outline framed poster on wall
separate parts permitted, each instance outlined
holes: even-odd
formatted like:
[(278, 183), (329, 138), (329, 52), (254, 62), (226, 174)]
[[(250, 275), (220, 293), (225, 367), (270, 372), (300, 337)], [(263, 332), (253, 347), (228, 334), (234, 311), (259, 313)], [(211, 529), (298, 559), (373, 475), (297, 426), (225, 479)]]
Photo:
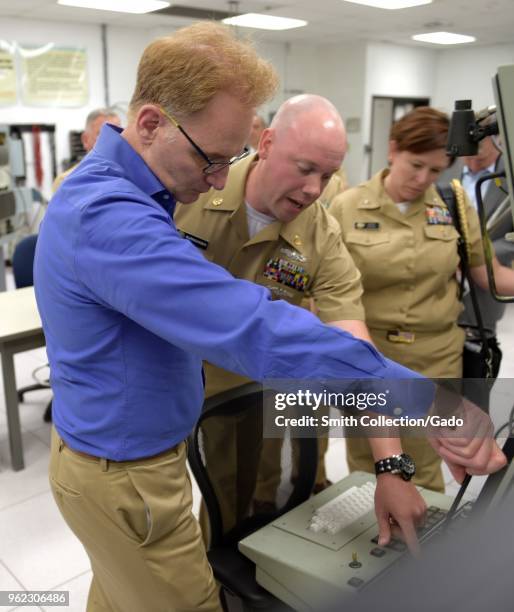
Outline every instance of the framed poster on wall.
[(85, 49), (55, 46), (52, 42), (40, 47), (19, 47), (21, 71), (21, 95), (24, 104), (28, 106), (61, 107), (79, 107), (87, 104), (89, 96), (88, 84), (87, 55)]
[(15, 105), (17, 101), (16, 78), (15, 58), (14, 53), (14, 47), (6, 41), (0, 40), (0, 106), (8, 106)]

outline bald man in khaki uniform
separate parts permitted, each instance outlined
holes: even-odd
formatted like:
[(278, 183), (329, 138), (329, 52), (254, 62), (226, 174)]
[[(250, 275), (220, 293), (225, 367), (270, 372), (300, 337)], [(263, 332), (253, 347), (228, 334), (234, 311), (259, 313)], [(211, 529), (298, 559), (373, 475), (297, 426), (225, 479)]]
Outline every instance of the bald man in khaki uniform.
[[(369, 339), (363, 322), (364, 312), (360, 300), (361, 293), (360, 276), (342, 241), (338, 225), (317, 199), (332, 175), (340, 166), (346, 147), (346, 142), (341, 120), (329, 102), (317, 96), (299, 96), (284, 104), (283, 111), (261, 137), (258, 155), (254, 155), (232, 167), (224, 191), (206, 193), (192, 206), (179, 206), (174, 217), (178, 229), (202, 251), (207, 259), (224, 267), (235, 276), (261, 284), (270, 290), (274, 299), (284, 299), (295, 305), (308, 304), (312, 298), (317, 316), (326, 323), (331, 323)], [(259, 500), (273, 504), (280, 475), (275, 466), (280, 460), (281, 440), (266, 439), (261, 454), (261, 476), (255, 496)], [(277, 127), (287, 123), (289, 130), (297, 130), (298, 125), (288, 126), (292, 116), (299, 124), (303, 113), (318, 127), (321, 145), (301, 136), (303, 147), (297, 148), (288, 142)], [(243, 378), (205, 363), (206, 397), (249, 382)], [(328, 116), (333, 119), (334, 126), (329, 130), (328, 145), (323, 141), (321, 123)], [(317, 480), (320, 486), (327, 480), (321, 460)], [(322, 458), (327, 445), (326, 438), (321, 444)], [(312, 120), (312, 112), (316, 108), (321, 114)], [(248, 450), (251, 442), (247, 440), (244, 452), (260, 452)], [(251, 435), (260, 438), (259, 431), (254, 428)], [(264, 207), (260, 206), (261, 192), (266, 203)], [(253, 484), (248, 476), (248, 486), (253, 490)], [(286, 148), (277, 160), (272, 158)], [(222, 447), (227, 454), (227, 445), (222, 443)], [(227, 504), (224, 515), (230, 512)], [(262, 440), (255, 441), (260, 447)]]
[[(363, 299), (367, 325), (374, 343), (383, 354), (429, 377), (460, 378), (462, 374), (462, 355), (465, 332), (456, 324), (462, 308), (457, 277), (459, 262), (457, 251), (458, 232), (450, 221), (446, 207), (433, 185), (411, 204), (408, 211), (403, 213), (384, 190), (383, 181), (388, 172), (384, 170), (370, 180), (346, 192), (337, 198), (330, 211), (339, 222), (345, 243), (362, 275), (364, 291)], [(414, 480), (417, 484), (437, 490), (445, 490), (440, 468), (441, 460), (424, 438), (402, 438), (402, 448), (416, 460), (417, 472)], [(348, 462), (351, 469), (373, 471), (373, 462), (366, 439), (347, 439)], [(468, 214), (471, 250), (470, 268), (484, 264), (477, 214), (468, 205)]]
[[(306, 298), (313, 297), (317, 316), (326, 323), (341, 320), (364, 320), (364, 310), (360, 300), (362, 292), (359, 274), (341, 239), (341, 233), (337, 223), (323, 208), (317, 200), (288, 224), (275, 219), (250, 239), (248, 228), (247, 211), (245, 204), (245, 188), (249, 174), (258, 162), (257, 156), (253, 155), (235, 165), (230, 171), (226, 186), (222, 191), (210, 191), (196, 201), (194, 206), (178, 206), (174, 216), (178, 229), (201, 250), (207, 259), (224, 267), (234, 276), (262, 284), (270, 290), (274, 299), (282, 299), (299, 306)], [(211, 395), (247, 383), (248, 379), (206, 364), (206, 396)]]

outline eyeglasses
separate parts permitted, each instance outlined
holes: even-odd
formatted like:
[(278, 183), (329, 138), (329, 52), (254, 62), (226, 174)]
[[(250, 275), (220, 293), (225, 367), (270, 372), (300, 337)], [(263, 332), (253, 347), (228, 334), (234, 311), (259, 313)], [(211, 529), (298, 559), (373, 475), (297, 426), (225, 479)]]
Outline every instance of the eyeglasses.
[(250, 152), (249, 148), (246, 146), (241, 154), (225, 161), (212, 161), (187, 133), (172, 115), (167, 112), (161, 107), (159, 108), (163, 114), (184, 136), (189, 142), (198, 154), (207, 162), (207, 166), (202, 169), (203, 173), (209, 175), (218, 172), (223, 169), (248, 156)]

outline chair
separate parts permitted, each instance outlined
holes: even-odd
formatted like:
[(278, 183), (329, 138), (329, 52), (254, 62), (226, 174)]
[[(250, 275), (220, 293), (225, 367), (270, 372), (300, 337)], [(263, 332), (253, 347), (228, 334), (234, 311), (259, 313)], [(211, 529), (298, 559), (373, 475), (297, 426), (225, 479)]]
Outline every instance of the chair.
[[(37, 235), (29, 235), (21, 240), (16, 246), (13, 254), (12, 261), (13, 272), (16, 288), (28, 287), (33, 285), (33, 265), (37, 240)], [(18, 390), (18, 401), (23, 402), (24, 395), (28, 392), (48, 388), (48, 384), (36, 383)], [(46, 408), (43, 418), (45, 422), (51, 422), (52, 401), (50, 401)]]
[(273, 509), (267, 513), (252, 503), (256, 481), (263, 427), (263, 403), (266, 393), (258, 383), (249, 383), (240, 387), (221, 393), (206, 400), (200, 417), (188, 442), (188, 460), (205, 502), (210, 530), (210, 542), (207, 553), (215, 578), (221, 586), (220, 597), (225, 610), (230, 610), (233, 604), (244, 611), (261, 610), (285, 611), (291, 609), (257, 584), (255, 577), (255, 565), (238, 551), (237, 545), (240, 540), (309, 498), (315, 482), (317, 462), (317, 441), (315, 437), (298, 438), (293, 445), (290, 439), (285, 439), (279, 465), (279, 484)]

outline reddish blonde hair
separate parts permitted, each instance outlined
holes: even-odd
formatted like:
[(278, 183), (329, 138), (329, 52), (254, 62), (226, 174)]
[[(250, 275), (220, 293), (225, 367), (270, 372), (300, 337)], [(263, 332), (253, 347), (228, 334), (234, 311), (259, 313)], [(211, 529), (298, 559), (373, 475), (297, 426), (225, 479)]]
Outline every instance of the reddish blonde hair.
[(394, 123), (390, 132), (390, 140), (395, 141), (399, 151), (407, 151), (418, 154), (423, 153), (442, 148), (446, 148), (449, 125), (449, 117), (445, 113), (430, 107), (422, 106), (416, 108)]
[(277, 87), (278, 79), (275, 70), (269, 62), (259, 57), (250, 41), (237, 39), (228, 27), (214, 22), (200, 22), (178, 30), (170, 36), (155, 40), (144, 51), (138, 67), (136, 87), (129, 107), (129, 113), (132, 118), (142, 105), (149, 103), (159, 105), (180, 119), (202, 110), (217, 92), (226, 91), (233, 94), (244, 104), (256, 108), (272, 97)]

